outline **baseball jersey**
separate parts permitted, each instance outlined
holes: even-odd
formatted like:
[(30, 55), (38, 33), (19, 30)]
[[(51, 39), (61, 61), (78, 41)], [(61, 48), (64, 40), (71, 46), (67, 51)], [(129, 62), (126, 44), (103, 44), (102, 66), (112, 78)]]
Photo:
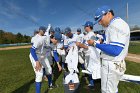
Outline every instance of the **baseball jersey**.
[(38, 34), (34, 36), (31, 41), (32, 42), (32, 46), (30, 50), (30, 52), (35, 61), (38, 61), (38, 56), (39, 56), (43, 53), (44, 41), (44, 37), (39, 35), (40, 34)]
[(49, 39), (50, 41), (50, 37), (46, 36), (42, 36), (43, 40), (43, 45), (41, 51), (42, 55), (46, 55), (46, 53), (50, 52), (52, 47), (51, 46)]
[(39, 54), (43, 53), (42, 52), (42, 48), (44, 44), (44, 37), (39, 35), (40, 34), (38, 34), (34, 36), (31, 41), (32, 43), (32, 48), (35, 49), (36, 49), (36, 53)]
[(34, 39), (36, 35), (32, 37), (31, 39), (31, 43), (33, 46)]
[(62, 38), (60, 42), (59, 41), (57, 45), (57, 49), (58, 49), (62, 48), (64, 44), (64, 40), (66, 39), (66, 36), (62, 34)]
[(118, 61), (125, 60), (123, 59), (127, 56), (129, 43), (130, 35), (130, 30), (128, 24), (120, 18), (118, 17), (117, 17), (113, 19), (108, 26), (105, 32), (106, 39), (105, 43), (107, 44), (119, 46), (123, 48), (123, 49), (119, 55), (114, 57), (115, 56), (108, 55), (103, 52), (101, 55), (102, 58), (108, 60), (114, 61)]
[(85, 35), (81, 33), (81, 34), (78, 35), (77, 33), (77, 41), (82, 43), (84, 36)]
[[(84, 37), (83, 44), (86, 44), (84, 45), (88, 46), (87, 40), (90, 40), (92, 36), (95, 36), (94, 32), (92, 31), (88, 32)], [(89, 51), (87, 50), (89, 49), (83, 49), (84, 53), (87, 54), (91, 51)]]
[(64, 41), (64, 46), (68, 46), (68, 48), (69, 48), (75, 45), (77, 41), (77, 35), (75, 34), (73, 34), (72, 38), (67, 37)]

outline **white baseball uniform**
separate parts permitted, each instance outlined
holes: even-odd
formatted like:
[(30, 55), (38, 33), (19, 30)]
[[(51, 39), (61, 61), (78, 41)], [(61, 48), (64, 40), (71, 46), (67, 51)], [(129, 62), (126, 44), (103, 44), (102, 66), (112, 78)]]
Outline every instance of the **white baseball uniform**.
[(101, 66), (100, 59), (100, 54), (98, 50), (96, 49), (98, 48), (93, 47), (88, 45), (87, 41), (88, 40), (92, 39), (90, 38), (94, 36), (96, 37), (96, 36), (93, 31), (91, 31), (89, 32), (85, 35), (84, 40), (85, 41), (84, 44), (89, 47), (87, 48), (89, 49), (85, 49), (83, 50), (85, 54), (85, 66), (88, 71), (92, 74), (92, 78), (94, 79), (98, 79), (101, 78), (100, 70)]
[(66, 37), (66, 39), (64, 41), (64, 46), (68, 46), (68, 50), (69, 49), (76, 44), (77, 40), (77, 35), (75, 34), (73, 34), (72, 38)]
[(47, 52), (46, 53), (48, 59), (50, 63), (51, 66), (53, 63), (52, 52), (51, 54), (52, 47), (50, 42), (50, 38), (51, 34), (50, 36), (49, 31), (50, 27), (48, 25), (48, 27), (44, 35), (46, 36), (44, 36), (45, 40), (45, 47), (43, 47), (47, 50), (43, 50)]
[(65, 62), (65, 56), (66, 54), (64, 49), (62, 49), (64, 45), (64, 41), (66, 38), (66, 36), (62, 34), (62, 38), (61, 43), (60, 41), (57, 45), (57, 50), (58, 54), (62, 57), (62, 62)]
[(36, 71), (35, 68), (36, 64), (35, 59), (34, 59), (32, 54), (30, 52), (29, 58), (30, 56), (30, 60), (32, 64), (33, 68), (35, 72), (36, 77), (35, 80), (37, 82), (41, 82), (42, 81), (43, 71), (43, 66), (45, 69), (47, 74), (51, 74), (52, 73), (52, 69), (50, 65), (45, 52), (44, 51), (44, 46), (45, 42), (44, 37), (39, 35), (40, 34), (38, 34), (34, 36), (31, 41), (33, 43), (32, 48), (35, 49), (36, 49), (36, 53), (38, 60), (42, 65), (42, 69), (40, 71)]
[(108, 44), (115, 45), (123, 47), (123, 49), (119, 55), (117, 56), (113, 56), (103, 53), (101, 55), (102, 60), (101, 75), (101, 85), (102, 93), (116, 93), (117, 91), (117, 87), (120, 79), (123, 74), (124, 74), (125, 70), (125, 62), (124, 60), (128, 52), (129, 41), (130, 35), (130, 30), (128, 24), (120, 18), (118, 17), (116, 18), (115, 18), (111, 21), (109, 25), (106, 29), (105, 33), (106, 37), (105, 43)]
[(59, 56), (59, 58), (60, 58), (62, 59), (58, 61), (66, 62), (65, 61), (65, 56), (66, 54), (64, 48), (63, 50), (64, 40), (66, 38), (62, 33), (62, 40), (55, 45), (54, 44), (50, 45), (52, 46), (52, 51), (53, 49), (52, 54), (54, 57), (53, 51), (57, 51), (57, 52)]

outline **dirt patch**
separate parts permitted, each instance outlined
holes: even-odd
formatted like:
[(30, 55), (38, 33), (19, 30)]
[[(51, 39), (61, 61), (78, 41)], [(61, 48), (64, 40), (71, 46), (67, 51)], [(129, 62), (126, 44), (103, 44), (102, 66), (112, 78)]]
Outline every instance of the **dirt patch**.
[(136, 54), (134, 54), (128, 53), (127, 58), (126, 56), (126, 60), (132, 61), (138, 63), (140, 63), (140, 55)]
[[(133, 62), (140, 63), (140, 55), (128, 53), (127, 58), (126, 56), (126, 60), (132, 61)], [(0, 48), (0, 50), (10, 50), (17, 49), (26, 48), (30, 48), (31, 46), (32, 45), (28, 45), (26, 46), (18, 46), (10, 47)]]
[(32, 45), (28, 45), (26, 46), (18, 46), (10, 47), (0, 48), (0, 50), (10, 50), (17, 49), (26, 48), (30, 48), (31, 46)]

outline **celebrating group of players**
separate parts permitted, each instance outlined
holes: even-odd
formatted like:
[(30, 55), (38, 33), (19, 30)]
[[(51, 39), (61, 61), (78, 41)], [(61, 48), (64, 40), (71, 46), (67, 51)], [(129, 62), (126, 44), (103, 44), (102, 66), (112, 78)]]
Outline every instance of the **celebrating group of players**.
[[(55, 88), (54, 87), (52, 80), (52, 70), (54, 69), (52, 65), (56, 63), (59, 71), (63, 70), (64, 71), (68, 70), (68, 72), (73, 73), (79, 73), (79, 70), (77, 69), (79, 61), (79, 63), (83, 73), (87, 73), (87, 75), (89, 78), (89, 82), (88, 86), (90, 87), (94, 87), (94, 80), (96, 79), (100, 79), (101, 77), (101, 87), (102, 93), (114, 93), (118, 92), (117, 87), (120, 77), (124, 72), (125, 70), (125, 64), (124, 59), (127, 53), (128, 45), (129, 41), (129, 28), (127, 24), (120, 18), (118, 17), (114, 17), (114, 15), (113, 11), (110, 7), (106, 6), (97, 9), (96, 13), (95, 14), (95, 21), (100, 24), (104, 27), (106, 28), (105, 35), (103, 36), (96, 33), (94, 33), (93, 28), (94, 24), (90, 21), (87, 21), (83, 26), (86, 33), (84, 35), (82, 32), (80, 28), (78, 28), (76, 33), (73, 33), (73, 32), (70, 27), (65, 28), (63, 32), (61, 30), (58, 26), (54, 30), (50, 24), (49, 24), (47, 28), (43, 26), (41, 26), (32, 38), (31, 40), (32, 46), (30, 50), (30, 55), (29, 55), (33, 68), (35, 72), (35, 77), (36, 93), (40, 93), (41, 87), (42, 77), (47, 76), (49, 89)], [(125, 29), (122, 29), (122, 26), (125, 26)], [(119, 65), (118, 69), (117, 70), (116, 66)]]

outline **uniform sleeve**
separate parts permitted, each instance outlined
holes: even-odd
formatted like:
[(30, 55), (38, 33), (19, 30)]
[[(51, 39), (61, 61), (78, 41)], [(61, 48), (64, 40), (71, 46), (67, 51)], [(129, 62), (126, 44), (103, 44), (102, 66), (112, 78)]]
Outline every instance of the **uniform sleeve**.
[(120, 46), (120, 47), (124, 48), (125, 45), (128, 38), (127, 39), (128, 35), (127, 30), (123, 29), (125, 28), (116, 27), (112, 25), (108, 30), (109, 32), (109, 43), (112, 45)]
[(116, 45), (106, 44), (98, 44), (97, 42), (96, 47), (98, 48), (105, 53), (112, 56), (118, 56), (121, 52), (123, 49), (122, 47)]
[(59, 58), (58, 54), (56, 50), (53, 50), (53, 54), (54, 56), (55, 62), (59, 62)]
[(35, 61), (38, 61), (38, 58), (36, 54), (36, 50), (32, 45), (32, 49), (31, 47), (30, 52)]

